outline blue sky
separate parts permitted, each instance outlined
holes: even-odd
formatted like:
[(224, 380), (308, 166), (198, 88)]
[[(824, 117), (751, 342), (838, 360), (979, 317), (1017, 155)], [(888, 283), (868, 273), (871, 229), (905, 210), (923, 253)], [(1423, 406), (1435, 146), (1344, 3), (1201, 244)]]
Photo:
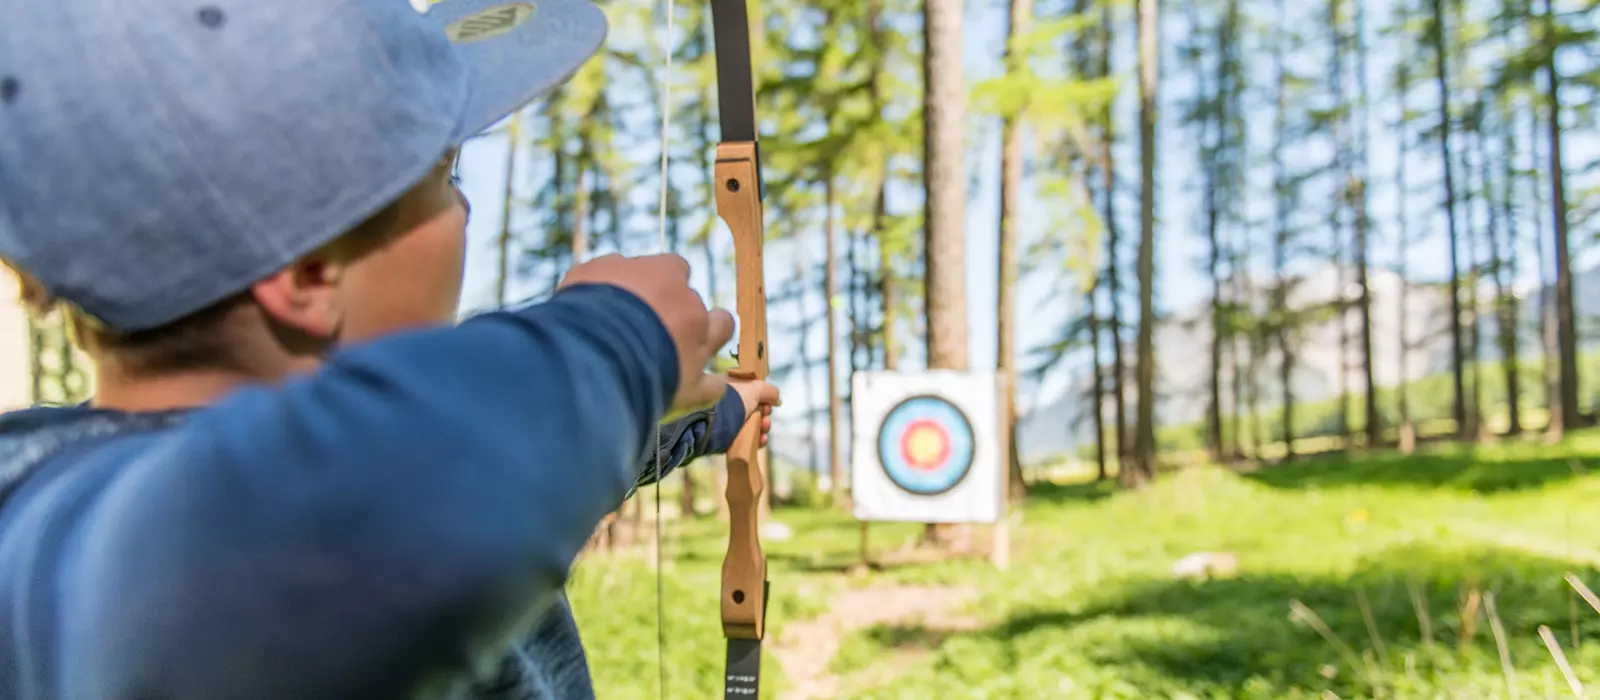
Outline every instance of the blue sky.
[[(1205, 254), (1200, 203), (1191, 191), (1198, 184), (1193, 135), (1177, 122), (1183, 109), (1175, 102), (1195, 89), (1190, 67), (1180, 64), (1176, 48), (1184, 38), (1187, 10), (1178, 3), (1166, 3), (1163, 124), (1158, 140), (1158, 308), (1164, 311), (1183, 310), (1203, 301), (1210, 289), (1200, 267)], [(974, 369), (995, 365), (996, 234), (998, 213), (998, 127), (995, 121), (969, 112), (968, 166), (974, 179), (967, 211), (970, 360)], [(1375, 48), (1368, 62), (1369, 83), (1381, 107), (1372, 129), (1370, 157), (1374, 265), (1393, 266), (1396, 256), (1392, 229), (1400, 192), (1393, 182), (1399, 144), (1386, 124), (1398, 111), (1386, 85), (1397, 55), (1389, 41), (1376, 38), (1376, 28), (1389, 24), (1390, 0), (1371, 2), (1367, 43)], [(469, 227), (470, 249), (465, 308), (482, 308), (490, 302), (496, 264), (494, 242), (500, 227), (499, 201), (504, 184), (505, 137), (487, 136), (468, 145), (461, 156), (464, 188), (477, 209)], [(1434, 212), (1439, 195), (1436, 145), (1418, 146), (1408, 162), (1412, 237), (1419, 241), (1409, 250), (1408, 263), (1415, 280), (1441, 280), (1449, 270), (1443, 218)], [(1020, 352), (1050, 340), (1064, 315), (1079, 311), (1074, 303), (1050, 298), (1051, 271), (1041, 270), (1024, 280), (1018, 299)], [(1005, 6), (991, 2), (969, 4), (965, 37), (969, 87), (1000, 71), (997, 47), (1004, 45)], [(1247, 107), (1253, 158), (1263, 158), (1269, 146), (1271, 110), (1258, 94)], [(1252, 188), (1242, 203), (1246, 215), (1265, 221), (1271, 214), (1268, 171), (1264, 164), (1252, 173)], [(1024, 240), (1044, 235), (1046, 201), (1028, 192), (1021, 203)], [(1121, 219), (1130, 262), (1137, 230), (1137, 192), (1124, 192)], [(1593, 161), (1597, 153), (1594, 137), (1574, 134), (1568, 138), (1568, 166)], [(768, 289), (792, 273), (792, 251), (772, 250), (768, 256)], [(823, 396), (807, 396), (796, 374), (783, 384), (787, 409), (820, 405)], [(1061, 391), (1064, 374), (1060, 374), (1020, 396), (1023, 406), (1051, 401)], [(1128, 138), (1116, 153), (1124, 181), (1137, 182), (1138, 145)], [(1328, 159), (1328, 148), (1314, 141), (1301, 144), (1290, 155), (1301, 167)], [(1124, 134), (1131, 135), (1138, 124), (1131, 83), (1117, 105)], [(1328, 60), (1326, 47), (1318, 45), (1292, 62), (1310, 74), (1320, 74)], [(1117, 70), (1132, 74), (1132, 21), (1125, 22)], [(657, 141), (646, 140), (634, 165), (639, 170), (659, 168)], [(776, 328), (797, 324), (797, 309), (773, 306), (771, 324)], [(1307, 189), (1304, 216), (1313, 219), (1327, 206), (1315, 188)], [(1523, 285), (1537, 280), (1532, 246), (1524, 246)], [(1418, 90), (1412, 100), (1412, 109), (1433, 109), (1433, 91)], [(1267, 61), (1254, 61), (1253, 87), (1268, 84)], [(775, 355), (796, 341), (775, 331), (770, 343)], [(1266, 251), (1266, 227), (1257, 225), (1250, 233), (1258, 251)], [(642, 190), (631, 194), (653, 212), (658, 193)], [(814, 315), (822, 306), (820, 277), (808, 306)], [(539, 172), (542, 162), (524, 158), (519, 173)], [(813, 355), (824, 340), (820, 323), (810, 339)], [(821, 242), (802, 252), (813, 262), (822, 257)], [(820, 389), (825, 368), (819, 364), (810, 377)], [(1298, 26), (1319, 26), (1313, 17), (1296, 17)], [(721, 232), (720, 254), (728, 255), (726, 232)], [(686, 188), (698, 185), (680, 174), (675, 176)], [(654, 246), (625, 252), (656, 252)], [(1484, 3), (1467, 3), (1482, 12)], [(615, 32), (611, 41), (627, 40)], [(1306, 234), (1326, 237), (1326, 230)]]

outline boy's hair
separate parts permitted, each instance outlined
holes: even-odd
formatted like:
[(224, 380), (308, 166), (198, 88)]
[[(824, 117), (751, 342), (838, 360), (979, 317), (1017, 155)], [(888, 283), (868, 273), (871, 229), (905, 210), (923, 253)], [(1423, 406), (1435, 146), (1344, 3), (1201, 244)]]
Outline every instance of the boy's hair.
[[(170, 323), (151, 329), (129, 332), (110, 327), (70, 303), (51, 294), (43, 284), (24, 269), (0, 261), (15, 272), (21, 284), (21, 300), (28, 311), (38, 318), (55, 312), (66, 314), (73, 343), (94, 359), (113, 355), (124, 372), (147, 375), (209, 367), (229, 367), (235, 364), (234, 337), (223, 323), (241, 306), (253, 303), (249, 289), (242, 290), (201, 310)], [(385, 244), (400, 232), (395, 230), (399, 212), (398, 199), (324, 247), (320, 250), (342, 260), (352, 260)]]

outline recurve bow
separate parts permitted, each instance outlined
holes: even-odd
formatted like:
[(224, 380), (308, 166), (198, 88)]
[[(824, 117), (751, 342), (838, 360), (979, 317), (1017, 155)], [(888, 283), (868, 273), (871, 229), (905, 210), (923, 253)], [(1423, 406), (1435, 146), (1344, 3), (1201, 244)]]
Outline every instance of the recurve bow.
[[(763, 204), (764, 188), (760, 168), (747, 0), (710, 0), (715, 44), (721, 135), (714, 168), (716, 210), (731, 231), (735, 252), (739, 334), (735, 368), (728, 374), (737, 379), (765, 379), (768, 374), (767, 339), (767, 302), (764, 290), (763, 246), (764, 242)], [(759, 501), (766, 485), (757, 461), (761, 445), (762, 414), (758, 411), (747, 419), (726, 457), (730, 534), (722, 572), (721, 617), (727, 644), (725, 698), (743, 700), (759, 696), (761, 652), (768, 588), (765, 559), (758, 533)]]

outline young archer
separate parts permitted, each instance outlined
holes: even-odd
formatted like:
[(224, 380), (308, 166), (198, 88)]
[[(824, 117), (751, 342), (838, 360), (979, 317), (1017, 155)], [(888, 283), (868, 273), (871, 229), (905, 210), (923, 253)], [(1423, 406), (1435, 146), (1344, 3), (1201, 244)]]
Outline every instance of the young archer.
[(0, 27), (0, 256), (23, 277), (26, 300), (41, 309), (65, 305), (79, 343), (97, 365), (98, 391), (86, 407), (28, 409), (0, 417), (0, 628), (0, 700), (423, 698), (592, 698), (583, 649), (562, 592), (571, 564), (596, 525), (638, 485), (697, 455), (726, 450), (745, 418), (778, 402), (767, 383), (733, 383), (703, 370), (734, 329), (730, 314), (706, 309), (680, 256), (604, 257), (573, 268), (550, 301), (452, 324), (462, 285), (467, 205), (449, 174), (459, 144), (568, 78), (602, 43), (605, 17), (584, 0), (445, 0), (420, 13), (404, 0), (10, 0)]

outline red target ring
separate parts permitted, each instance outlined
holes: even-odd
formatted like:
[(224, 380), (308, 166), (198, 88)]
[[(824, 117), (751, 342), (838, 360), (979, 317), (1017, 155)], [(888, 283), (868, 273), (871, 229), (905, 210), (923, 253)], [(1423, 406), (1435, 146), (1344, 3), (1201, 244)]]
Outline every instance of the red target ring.
[(947, 399), (931, 395), (918, 395), (907, 398), (889, 410), (880, 426), (877, 438), (879, 459), (885, 473), (894, 485), (911, 494), (929, 496), (945, 493), (960, 484), (970, 472), (975, 455), (976, 441), (971, 422), (961, 410)]
[(912, 421), (905, 429), (901, 437), (901, 455), (907, 466), (918, 471), (931, 472), (940, 469), (949, 458), (951, 452), (950, 437), (945, 427), (937, 421), (923, 418)]

